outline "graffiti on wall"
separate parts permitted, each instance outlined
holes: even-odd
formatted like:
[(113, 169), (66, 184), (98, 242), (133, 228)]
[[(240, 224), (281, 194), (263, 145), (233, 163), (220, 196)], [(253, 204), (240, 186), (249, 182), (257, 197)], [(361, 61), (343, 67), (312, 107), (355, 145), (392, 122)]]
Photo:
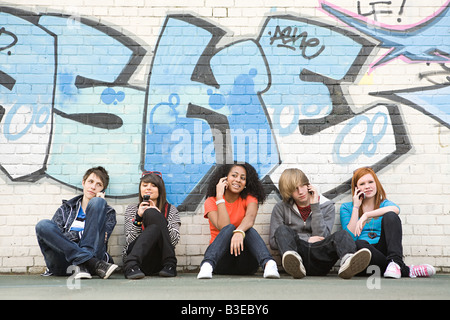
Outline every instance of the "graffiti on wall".
[[(255, 38), (240, 39), (221, 47), (219, 43), (227, 33), (223, 28), (196, 16), (171, 14), (166, 17), (154, 50), (147, 82), (138, 87), (129, 83), (147, 53), (141, 44), (113, 28), (86, 18), (79, 18), (74, 26), (69, 16), (58, 14), (39, 14), (8, 7), (0, 7), (0, 166), (11, 180), (32, 182), (47, 176), (69, 186), (80, 188), (80, 176), (91, 166), (104, 165), (112, 176), (108, 196), (129, 197), (136, 194), (141, 170), (157, 170), (163, 172), (169, 201), (183, 210), (194, 210), (203, 198), (203, 187), (217, 164), (233, 161), (247, 161), (255, 167), (269, 192), (277, 190), (272, 180), (286, 164), (301, 167), (307, 172), (319, 172), (322, 176), (321, 189), (330, 199), (347, 191), (350, 174), (358, 166), (369, 165), (378, 171), (409, 151), (411, 145), (396, 101), (413, 106), (449, 128), (449, 111), (442, 103), (448, 95), (448, 82), (426, 87), (428, 95), (416, 94), (421, 88), (369, 93), (386, 99), (384, 103), (374, 103), (356, 111), (348, 88), (372, 68), (380, 68), (399, 55), (412, 61), (442, 63), (449, 55), (448, 40), (433, 41), (415, 47), (415, 37), (425, 37), (448, 20), (448, 4), (427, 20), (409, 29), (403, 30), (376, 25), (361, 13), (352, 13), (324, 1), (319, 1), (322, 10), (353, 28), (342, 28), (328, 22), (299, 16), (273, 14), (267, 17)], [(390, 45), (393, 49), (380, 60), (374, 62), (376, 50)], [(449, 69), (442, 65), (443, 73)]]

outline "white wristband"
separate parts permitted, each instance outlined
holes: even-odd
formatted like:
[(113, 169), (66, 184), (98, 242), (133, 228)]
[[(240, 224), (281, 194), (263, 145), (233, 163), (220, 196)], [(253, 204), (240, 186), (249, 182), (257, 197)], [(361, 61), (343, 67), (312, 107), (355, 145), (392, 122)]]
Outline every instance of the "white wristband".
[(218, 200), (216, 201), (216, 205), (218, 205), (222, 203), (225, 203), (225, 200), (223, 199)]

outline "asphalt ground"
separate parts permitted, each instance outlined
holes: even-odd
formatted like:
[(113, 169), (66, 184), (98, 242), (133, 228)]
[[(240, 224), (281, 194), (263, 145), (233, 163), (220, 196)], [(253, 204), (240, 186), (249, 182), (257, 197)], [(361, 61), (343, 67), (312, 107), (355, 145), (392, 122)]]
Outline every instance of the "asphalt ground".
[(191, 301), (242, 301), (314, 300), (450, 300), (450, 274), (438, 274), (429, 278), (414, 278), (389, 279), (372, 275), (368, 277), (354, 277), (348, 280), (343, 280), (333, 273), (323, 277), (306, 277), (302, 279), (294, 279), (286, 273), (281, 273), (281, 279), (264, 279), (261, 273), (251, 276), (231, 276), (215, 275), (209, 280), (197, 280), (197, 273), (180, 273), (174, 278), (149, 277), (139, 280), (128, 280), (120, 273), (115, 273), (108, 279), (101, 279), (95, 276), (88, 280), (75, 280), (68, 277), (43, 277), (39, 275), (0, 275), (0, 300), (162, 300), (166, 301), (177, 300), (183, 305)]

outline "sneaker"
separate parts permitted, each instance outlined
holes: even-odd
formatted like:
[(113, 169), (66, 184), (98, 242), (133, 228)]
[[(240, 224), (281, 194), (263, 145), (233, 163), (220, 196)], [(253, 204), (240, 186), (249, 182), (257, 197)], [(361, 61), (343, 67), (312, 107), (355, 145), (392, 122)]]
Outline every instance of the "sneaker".
[(145, 275), (140, 269), (138, 266), (134, 266), (134, 267), (127, 268), (124, 273), (125, 278), (134, 280), (139, 279), (141, 279), (145, 277)]
[(401, 278), (401, 270), (399, 265), (393, 261), (391, 261), (387, 267), (385, 272), (384, 275), (385, 278), (393, 278), (397, 279)]
[(53, 275), (53, 274), (47, 267), (45, 271), (45, 272), (41, 274), (41, 276), (46, 277), (54, 276)]
[(75, 270), (74, 279), (92, 279), (92, 277), (86, 266), (84, 264), (80, 264), (82, 265), (76, 266)]
[(106, 262), (102, 260), (99, 260), (96, 265), (95, 268), (95, 273), (101, 278), (106, 279), (119, 267), (115, 264), (111, 264)]
[(303, 265), (301, 256), (295, 251), (287, 251), (283, 254), (282, 261), (282, 265), (285, 271), (296, 279), (300, 279), (306, 276), (306, 271)]
[(276, 262), (273, 260), (269, 260), (266, 264), (264, 269), (264, 273), (263, 277), (265, 278), (272, 279), (279, 279), (280, 277), (277, 266)]
[(348, 256), (341, 264), (338, 274), (342, 279), (349, 279), (366, 269), (370, 262), (371, 258), (371, 254), (370, 250), (364, 248), (359, 250), (355, 253)]
[(436, 274), (436, 271), (434, 267), (428, 264), (422, 264), (424, 265), (413, 266), (415, 265), (410, 266), (410, 271), (409, 275), (411, 278), (422, 277), (430, 277)]
[(161, 271), (159, 272), (159, 276), (164, 277), (176, 277), (177, 275), (176, 266), (172, 265), (165, 265)]
[(212, 273), (213, 269), (210, 263), (206, 262), (204, 263), (203, 263), (198, 274), (197, 279), (212, 279)]

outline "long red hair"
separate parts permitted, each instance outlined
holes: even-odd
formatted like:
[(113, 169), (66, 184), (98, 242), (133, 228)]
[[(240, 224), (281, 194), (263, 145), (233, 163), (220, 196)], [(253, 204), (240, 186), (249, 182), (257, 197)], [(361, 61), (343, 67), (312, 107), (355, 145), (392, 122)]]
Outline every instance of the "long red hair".
[[(364, 167), (358, 169), (354, 171), (351, 183), (352, 196), (354, 196), (355, 190), (356, 186), (357, 188), (357, 183), (359, 179), (367, 174), (371, 174), (374, 179), (376, 185), (377, 191), (376, 195), (375, 196), (375, 210), (380, 208), (381, 203), (386, 199), (386, 194), (374, 170), (368, 167)], [(362, 208), (362, 206), (360, 206), (359, 211), (359, 217), (361, 217), (363, 213)]]

